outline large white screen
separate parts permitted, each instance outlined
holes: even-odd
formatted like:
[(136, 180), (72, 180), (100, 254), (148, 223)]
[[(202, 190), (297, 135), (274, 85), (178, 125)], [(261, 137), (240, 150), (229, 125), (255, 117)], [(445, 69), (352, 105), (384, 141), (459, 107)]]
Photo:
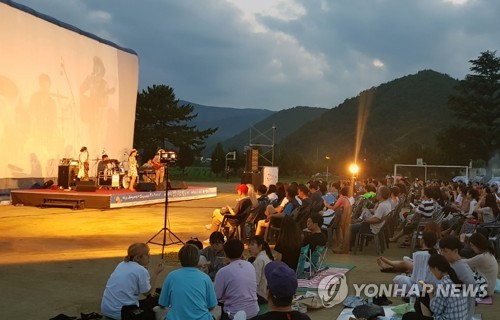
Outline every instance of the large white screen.
[(0, 179), (11, 178), (15, 180), (25, 178), (56, 177), (59, 161), (63, 158), (77, 158), (81, 146), (87, 146), (92, 159), (99, 157), (104, 149), (112, 158), (122, 160), (126, 151), (132, 147), (138, 79), (138, 56), (60, 26), (0, 2), (0, 151)]

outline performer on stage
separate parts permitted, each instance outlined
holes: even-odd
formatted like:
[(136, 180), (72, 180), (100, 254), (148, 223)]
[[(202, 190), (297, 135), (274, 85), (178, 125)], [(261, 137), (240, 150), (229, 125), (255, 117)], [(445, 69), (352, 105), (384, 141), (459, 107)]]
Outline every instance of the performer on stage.
[(155, 182), (158, 187), (161, 184), (163, 184), (165, 171), (164, 165), (160, 160), (161, 153), (166, 152), (162, 149), (159, 149), (157, 153), (153, 159), (153, 166), (155, 169)]
[(89, 168), (89, 153), (87, 149), (87, 147), (83, 146), (80, 151), (79, 158), (79, 169), (77, 177), (78, 177), (80, 181), (88, 181), (89, 179), (89, 174), (88, 176)]
[(138, 165), (136, 157), (137, 155), (137, 151), (136, 149), (132, 149), (129, 156), (129, 170), (128, 174), (130, 178), (130, 181), (129, 190), (134, 191), (136, 191), (134, 187), (138, 174), (138, 169), (137, 171)]
[(155, 171), (154, 168), (153, 163), (151, 158), (149, 158), (147, 162), (140, 167), (139, 172), (140, 173), (142, 173), (143, 181), (146, 182), (150, 183), (154, 182), (154, 179), (153, 175)]
[(109, 156), (107, 154), (103, 154), (102, 156), (102, 160), (100, 161), (99, 162), (97, 167), (98, 175), (101, 174), (107, 175), (106, 169), (106, 165), (108, 160), (109, 160)]

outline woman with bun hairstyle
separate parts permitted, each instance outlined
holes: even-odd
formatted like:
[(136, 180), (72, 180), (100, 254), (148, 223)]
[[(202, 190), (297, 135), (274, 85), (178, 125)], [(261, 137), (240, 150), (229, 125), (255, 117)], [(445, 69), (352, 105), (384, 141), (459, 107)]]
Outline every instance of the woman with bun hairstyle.
[(156, 288), (155, 284), (157, 276), (163, 271), (163, 264), (159, 264), (155, 273), (154, 273), (151, 282), (149, 273), (147, 269), (150, 261), (150, 250), (147, 244), (143, 243), (134, 243), (128, 247), (127, 255), (118, 265), (113, 272), (108, 280), (103, 296), (101, 306), (101, 313), (109, 318), (117, 320), (125, 320), (130, 313), (140, 312), (144, 313), (145, 319), (154, 319), (154, 313), (151, 306), (147, 306), (143, 301), (139, 301), (139, 294), (146, 296), (154, 292)]

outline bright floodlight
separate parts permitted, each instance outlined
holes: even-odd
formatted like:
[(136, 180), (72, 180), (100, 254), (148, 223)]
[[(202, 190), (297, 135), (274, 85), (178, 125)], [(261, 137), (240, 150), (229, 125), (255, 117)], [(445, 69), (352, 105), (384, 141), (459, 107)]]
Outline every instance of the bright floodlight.
[(351, 172), (354, 176), (355, 175), (358, 173), (359, 169), (358, 165), (356, 164), (351, 164), (349, 167), (350, 174)]

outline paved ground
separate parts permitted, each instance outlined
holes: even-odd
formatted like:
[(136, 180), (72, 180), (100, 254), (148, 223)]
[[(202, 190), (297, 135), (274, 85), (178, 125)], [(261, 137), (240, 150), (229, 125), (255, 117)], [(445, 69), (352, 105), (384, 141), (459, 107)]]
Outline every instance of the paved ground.
[[(0, 206), (0, 291), (2, 295), (0, 302), (0, 319), (48, 319), (60, 313), (77, 316), (81, 312), (87, 313), (99, 310), (100, 301), (105, 283), (116, 265), (126, 253), (126, 249), (130, 243), (146, 241), (163, 227), (164, 205), (107, 210), (86, 209), (81, 211), (65, 209), (41, 209), (29, 207)], [(171, 230), (185, 241), (194, 236), (202, 240), (208, 238), (209, 233), (203, 226), (209, 222), (213, 209), (235, 202), (234, 184), (218, 184), (219, 195), (215, 198), (210, 199), (170, 203), (168, 214)], [(353, 264), (357, 267), (348, 274), (348, 283), (389, 283), (394, 275), (379, 272), (375, 262), (376, 257), (372, 247), (360, 254), (355, 255), (335, 255), (329, 251), (326, 262), (344, 264)], [(340, 305), (330, 309), (313, 310), (309, 312), (312, 319), (336, 319), (341, 310)], [(500, 310), (500, 302), (494, 305), (477, 307), (476, 311), (482, 314), (484, 319), (498, 319), (496, 315)], [(168, 246), (169, 267), (157, 284), (161, 284), (168, 271), (177, 267), (174, 251), (178, 251), (179, 245)], [(386, 256), (396, 259), (408, 254), (407, 250), (392, 247), (386, 252)], [(159, 260), (160, 246), (153, 246), (153, 263)], [(395, 299), (394, 304), (400, 304), (401, 300)], [(213, 184), (199, 183), (195, 184), (213, 186)], [(355, 293), (351, 286), (351, 293)]]

